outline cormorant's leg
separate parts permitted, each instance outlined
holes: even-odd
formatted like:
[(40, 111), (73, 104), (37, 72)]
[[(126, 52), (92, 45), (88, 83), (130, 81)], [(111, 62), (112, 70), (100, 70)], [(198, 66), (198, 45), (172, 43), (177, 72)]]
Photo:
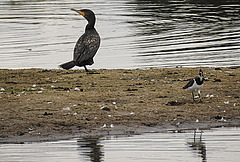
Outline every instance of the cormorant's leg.
[(194, 92), (192, 92), (193, 102), (195, 102), (194, 96)]
[(89, 71), (84, 64), (85, 71), (88, 72), (89, 72)]
[(88, 74), (100, 74), (100, 73), (88, 70), (86, 67), (86, 65), (84, 65), (85, 70), (87, 73)]

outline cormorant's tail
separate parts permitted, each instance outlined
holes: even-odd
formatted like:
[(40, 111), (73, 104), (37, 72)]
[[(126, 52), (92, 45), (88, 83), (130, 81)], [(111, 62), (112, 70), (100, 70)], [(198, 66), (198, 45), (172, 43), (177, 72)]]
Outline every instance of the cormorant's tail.
[(71, 61), (60, 65), (61, 68), (68, 70), (74, 67), (75, 66), (75, 62), (73, 61)]

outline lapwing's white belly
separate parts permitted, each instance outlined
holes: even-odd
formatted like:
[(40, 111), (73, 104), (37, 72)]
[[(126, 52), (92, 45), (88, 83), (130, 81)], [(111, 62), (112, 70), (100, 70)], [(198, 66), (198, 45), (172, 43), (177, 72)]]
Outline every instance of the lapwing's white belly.
[(189, 87), (186, 89), (192, 92), (201, 90), (202, 86), (203, 88), (203, 84), (201, 85), (197, 85), (196, 81), (195, 80), (194, 78), (194, 84), (190, 87)]

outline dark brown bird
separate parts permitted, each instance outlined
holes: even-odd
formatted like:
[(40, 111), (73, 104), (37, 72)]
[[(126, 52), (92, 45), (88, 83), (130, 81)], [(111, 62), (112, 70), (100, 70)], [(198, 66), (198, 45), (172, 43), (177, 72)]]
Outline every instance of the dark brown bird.
[(60, 65), (60, 67), (67, 70), (72, 68), (75, 66), (79, 66), (79, 67), (83, 66), (85, 68), (86, 72), (90, 72), (89, 71), (86, 67), (86, 65), (91, 65), (94, 63), (93, 58), (98, 50), (100, 45), (100, 37), (98, 33), (94, 27), (95, 25), (96, 20), (95, 15), (92, 10), (86, 9), (82, 9), (80, 10), (70, 9), (78, 13), (84, 17), (88, 22), (88, 23), (85, 28), (85, 32), (78, 40), (76, 44), (74, 49), (73, 60), (71, 61)]

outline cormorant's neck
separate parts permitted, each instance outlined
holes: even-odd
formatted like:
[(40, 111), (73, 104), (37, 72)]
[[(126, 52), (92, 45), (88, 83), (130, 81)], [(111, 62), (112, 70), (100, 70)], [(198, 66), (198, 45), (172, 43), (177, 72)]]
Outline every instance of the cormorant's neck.
[(89, 30), (94, 29), (94, 23), (93, 25), (88, 23), (85, 28), (85, 30)]
[(88, 20), (88, 24), (86, 26), (85, 30), (89, 30), (94, 29), (95, 23), (95, 17), (92, 17), (92, 18)]

